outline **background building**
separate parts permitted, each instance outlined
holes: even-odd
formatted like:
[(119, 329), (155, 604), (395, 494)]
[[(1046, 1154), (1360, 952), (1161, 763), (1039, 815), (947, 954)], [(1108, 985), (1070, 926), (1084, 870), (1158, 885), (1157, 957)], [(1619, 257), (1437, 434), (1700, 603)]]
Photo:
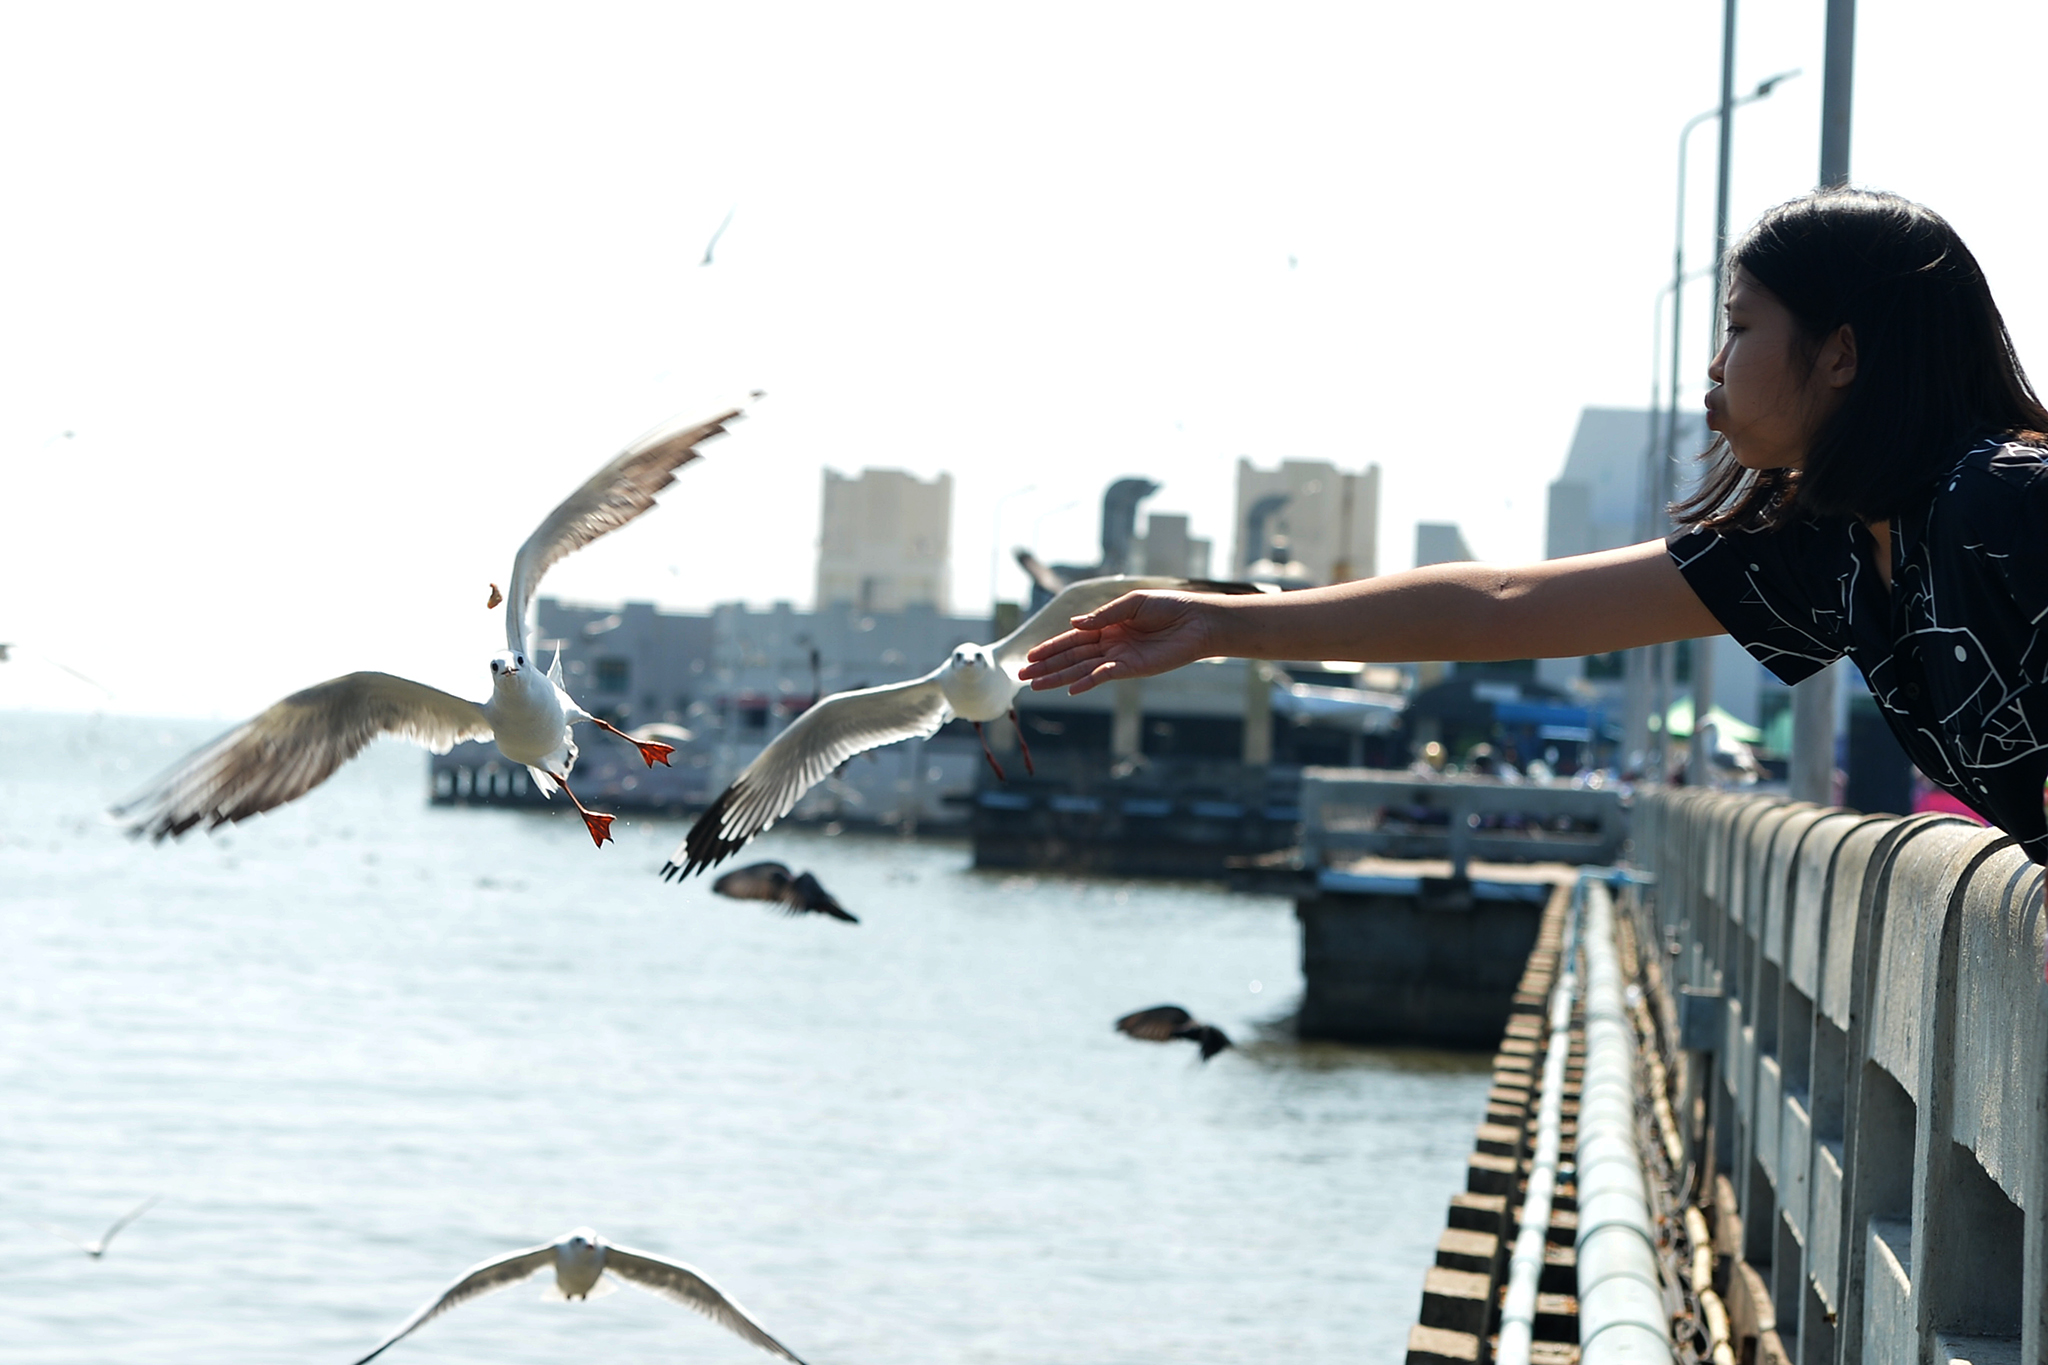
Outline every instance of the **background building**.
[(1285, 461), (1275, 470), (1260, 470), (1241, 458), (1237, 470), (1235, 577), (1251, 577), (1253, 564), (1263, 562), (1298, 567), (1299, 576), (1317, 585), (1370, 577), (1377, 573), (1379, 467), (1375, 464), (1353, 474), (1321, 461)]
[(1211, 541), (1190, 535), (1190, 518), (1183, 514), (1152, 513), (1147, 518), (1145, 532), (1135, 541), (1132, 572), (1202, 578), (1210, 577)]
[(1460, 529), (1455, 523), (1417, 523), (1414, 565), (1419, 568), (1435, 564), (1473, 561), (1475, 557), (1463, 537)]
[[(1549, 487), (1545, 534), (1546, 558), (1557, 558), (1614, 548), (1665, 535), (1672, 527), (1666, 510), (1647, 506), (1646, 478), (1652, 466), (1653, 436), (1660, 435), (1663, 417), (1638, 409), (1584, 408), (1560, 475)], [(1764, 735), (1758, 748), (1769, 753), (1788, 740), (1790, 692), (1733, 640), (1720, 636), (1680, 644), (1674, 669), (1677, 696), (1689, 698), (1694, 667), (1712, 667), (1714, 706)], [(1625, 672), (1621, 655), (1539, 660), (1538, 678), (1587, 699), (1597, 694), (1620, 714)], [(1676, 448), (1680, 455), (1673, 484), (1682, 491), (1692, 485), (1698, 468), (1691, 455), (1704, 449), (1710, 439), (1702, 412), (1681, 415)]]
[[(1661, 508), (1653, 514), (1644, 504), (1644, 480), (1650, 465), (1653, 435), (1661, 436), (1663, 415), (1635, 409), (1587, 408), (1582, 411), (1562, 472), (1549, 488), (1544, 557), (1559, 558), (1633, 544), (1645, 538), (1645, 533), (1661, 535), (1670, 526)], [(1702, 413), (1681, 415), (1676, 448), (1685, 456), (1704, 449), (1709, 438)], [(1682, 459), (1676, 483), (1681, 489), (1692, 484), (1691, 461)]]
[[(1208, 577), (1210, 541), (1191, 537), (1190, 520), (1185, 514), (1149, 513), (1143, 533), (1137, 530), (1140, 505), (1161, 487), (1148, 477), (1128, 476), (1109, 483), (1103, 495), (1100, 525), (1100, 554), (1092, 564), (1051, 564), (1052, 573), (1067, 583), (1106, 574), (1165, 574)], [(1049, 594), (1035, 594), (1030, 605), (1034, 609), (1050, 598)]]
[(820, 611), (838, 606), (864, 612), (897, 612), (913, 606), (928, 607), (942, 616), (950, 611), (950, 547), (951, 475), (943, 473), (928, 483), (899, 470), (867, 469), (851, 480), (829, 469), (824, 472), (823, 501), (815, 603)]

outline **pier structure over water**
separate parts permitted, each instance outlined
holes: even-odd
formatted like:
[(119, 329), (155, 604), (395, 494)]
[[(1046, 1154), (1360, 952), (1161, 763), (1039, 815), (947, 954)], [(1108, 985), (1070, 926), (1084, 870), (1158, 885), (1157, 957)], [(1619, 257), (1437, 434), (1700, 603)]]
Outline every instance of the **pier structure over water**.
[(1348, 1041), (1486, 1048), (1501, 1037), (1553, 888), (1577, 865), (1613, 863), (1623, 848), (1629, 825), (1620, 794), (1612, 789), (1529, 784), (1357, 769), (1308, 768), (1300, 784), (1301, 842), (1285, 865), (1260, 869), (1267, 889), (1292, 893), (1302, 928), (1304, 995), (1297, 1026), (1302, 1035)]

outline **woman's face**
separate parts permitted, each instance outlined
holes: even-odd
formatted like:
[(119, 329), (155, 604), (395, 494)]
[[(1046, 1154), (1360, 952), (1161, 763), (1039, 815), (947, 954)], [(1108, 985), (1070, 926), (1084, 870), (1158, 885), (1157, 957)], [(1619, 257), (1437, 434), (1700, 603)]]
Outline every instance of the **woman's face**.
[(1708, 428), (1724, 435), (1738, 464), (1756, 470), (1800, 467), (1820, 426), (1844, 401), (1855, 373), (1854, 337), (1845, 326), (1827, 340), (1809, 367), (1804, 355), (1800, 331), (1792, 312), (1744, 270), (1736, 270), (1726, 300), (1727, 325), (1722, 348), (1710, 364), (1708, 374), (1715, 387), (1705, 396)]

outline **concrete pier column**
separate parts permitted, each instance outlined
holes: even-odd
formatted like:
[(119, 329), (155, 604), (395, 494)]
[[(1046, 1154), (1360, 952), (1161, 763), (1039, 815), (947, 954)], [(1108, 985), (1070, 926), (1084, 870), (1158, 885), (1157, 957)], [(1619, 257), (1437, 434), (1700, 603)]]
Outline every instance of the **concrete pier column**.
[(1326, 893), (1296, 903), (1302, 934), (1305, 989), (1297, 1026), (1300, 1036), (1366, 1043), (1403, 1043), (1490, 1049), (1500, 1037), (1511, 1010), (1514, 991), (1535, 942), (1544, 907), (1542, 899), (1474, 900), (1471, 885), (1429, 878), (1418, 895)]
[(1134, 757), (1142, 752), (1143, 680), (1133, 679), (1109, 683), (1114, 707), (1111, 732), (1111, 755), (1113, 760)]
[(1248, 765), (1266, 765), (1272, 762), (1272, 712), (1271, 689), (1274, 671), (1271, 665), (1259, 660), (1246, 661), (1246, 675), (1241, 760)]

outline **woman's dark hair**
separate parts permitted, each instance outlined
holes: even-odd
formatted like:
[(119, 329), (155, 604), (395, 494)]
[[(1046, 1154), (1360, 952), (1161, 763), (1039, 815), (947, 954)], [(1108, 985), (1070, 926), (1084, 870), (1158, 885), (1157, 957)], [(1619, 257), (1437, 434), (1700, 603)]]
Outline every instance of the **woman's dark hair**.
[(1728, 255), (1728, 279), (1740, 268), (1787, 307), (1801, 332), (1803, 361), (1810, 368), (1826, 339), (1846, 324), (1856, 340), (1857, 370), (1844, 402), (1820, 427), (1800, 469), (1747, 470), (1736, 462), (1724, 435), (1704, 455), (1707, 467), (1697, 491), (1672, 509), (1679, 523), (1714, 528), (1763, 528), (1795, 515), (1852, 515), (1869, 521), (1890, 518), (1975, 440), (1995, 435), (2048, 445), (2048, 413), (2023, 373), (1980, 266), (1951, 226), (1936, 213), (1893, 194), (1830, 189), (1772, 208)]

